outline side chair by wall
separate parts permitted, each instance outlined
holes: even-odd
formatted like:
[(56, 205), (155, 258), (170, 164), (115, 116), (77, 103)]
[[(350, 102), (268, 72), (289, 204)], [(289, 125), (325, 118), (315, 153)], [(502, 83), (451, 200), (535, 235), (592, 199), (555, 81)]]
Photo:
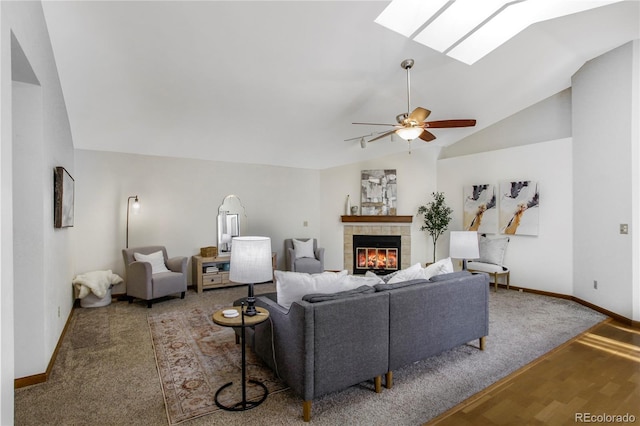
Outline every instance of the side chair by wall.
[(317, 248), (317, 239), (303, 238), (296, 239), (285, 239), (285, 258), (287, 270), (295, 272), (314, 273), (320, 273), (324, 271), (324, 248)]
[(146, 306), (150, 309), (155, 299), (177, 293), (181, 293), (181, 298), (184, 299), (187, 287), (187, 257), (178, 257), (168, 258), (165, 246), (147, 246), (142, 247), (123, 249), (122, 251), (126, 272), (126, 292), (130, 303), (136, 298), (148, 301)]

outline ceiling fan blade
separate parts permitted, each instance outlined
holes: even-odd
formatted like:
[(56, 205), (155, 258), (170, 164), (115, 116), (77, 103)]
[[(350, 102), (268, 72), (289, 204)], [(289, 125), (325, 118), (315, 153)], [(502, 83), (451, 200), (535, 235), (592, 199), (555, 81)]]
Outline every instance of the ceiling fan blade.
[(434, 135), (426, 130), (424, 130), (419, 137), (426, 142), (428, 142), (432, 141), (436, 139), (435, 135)]
[(376, 137), (376, 138), (370, 140), (367, 142), (372, 142), (383, 138), (392, 134), (395, 133), (395, 130), (391, 130), (393, 131), (386, 132), (381, 135)]
[(367, 123), (359, 122), (355, 122), (351, 124), (360, 125), (372, 125), (389, 126), (396, 126), (396, 124), (392, 124), (378, 123)]
[(433, 121), (422, 123), (424, 128), (445, 128), (466, 127), (472, 127), (476, 125), (476, 120), (470, 119), (457, 119), (455, 120), (445, 120)]
[(408, 117), (408, 120), (418, 122), (422, 122), (430, 115), (431, 111), (421, 107), (416, 107), (411, 113)]

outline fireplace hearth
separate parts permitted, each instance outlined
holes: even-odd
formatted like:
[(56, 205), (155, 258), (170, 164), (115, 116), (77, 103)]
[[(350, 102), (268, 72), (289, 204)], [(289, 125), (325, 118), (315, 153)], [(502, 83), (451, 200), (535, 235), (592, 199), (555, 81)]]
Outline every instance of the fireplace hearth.
[(400, 269), (401, 261), (401, 235), (353, 235), (353, 274), (365, 274), (368, 270), (380, 275), (385, 275), (391, 273)]

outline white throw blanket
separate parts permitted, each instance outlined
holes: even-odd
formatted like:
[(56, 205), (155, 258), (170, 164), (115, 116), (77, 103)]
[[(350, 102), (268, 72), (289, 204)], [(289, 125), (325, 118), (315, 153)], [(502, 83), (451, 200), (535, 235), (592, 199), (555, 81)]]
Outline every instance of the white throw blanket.
[(77, 275), (73, 280), (72, 283), (79, 291), (78, 298), (82, 299), (92, 292), (99, 298), (103, 298), (107, 294), (107, 290), (113, 285), (123, 282), (122, 278), (116, 274), (113, 274), (111, 270), (106, 270), (104, 271), (95, 271)]

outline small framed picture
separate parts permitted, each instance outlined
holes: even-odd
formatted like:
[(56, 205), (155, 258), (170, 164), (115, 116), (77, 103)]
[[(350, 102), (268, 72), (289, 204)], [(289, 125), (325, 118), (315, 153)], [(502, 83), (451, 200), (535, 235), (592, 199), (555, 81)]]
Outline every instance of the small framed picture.
[(54, 228), (74, 227), (74, 180), (64, 167), (56, 167), (54, 171)]

